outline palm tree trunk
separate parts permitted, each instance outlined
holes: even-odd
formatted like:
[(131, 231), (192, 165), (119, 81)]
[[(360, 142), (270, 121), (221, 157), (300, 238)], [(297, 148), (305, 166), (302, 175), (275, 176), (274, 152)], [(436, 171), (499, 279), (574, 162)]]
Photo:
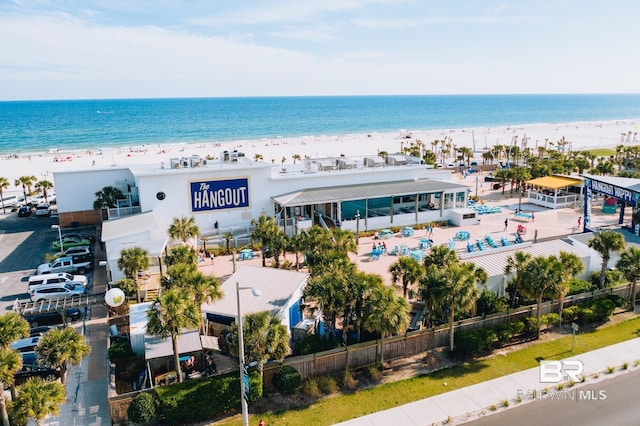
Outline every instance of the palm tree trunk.
[(541, 297), (536, 300), (537, 306), (537, 319), (536, 323), (537, 327), (536, 339), (539, 340), (540, 338), (540, 328), (541, 308), (541, 303), (542, 299)]
[(450, 349), (452, 353), (454, 349), (454, 306), (452, 305), (448, 308), (450, 309), (449, 318)]
[(136, 292), (136, 297), (137, 303), (141, 303), (141, 297), (138, 280), (137, 277), (137, 273), (135, 273), (134, 276), (134, 280)]
[[(2, 391), (0, 397), (0, 407), (3, 425), (4, 426), (10, 426), (7, 410), (4, 391)], [(0, 382), (0, 389), (4, 389), (4, 384)]]
[(636, 297), (637, 297), (636, 293), (637, 289), (637, 283), (635, 280), (631, 283), (632, 285), (630, 293), (631, 310), (634, 311), (635, 309)]
[(174, 355), (174, 361), (177, 378), (178, 382), (182, 382), (182, 374), (180, 365), (179, 360), (178, 337), (179, 336), (172, 336), (172, 344)]
[(67, 373), (67, 363), (65, 360), (60, 366), (60, 377), (61, 383), (64, 385), (66, 383)]

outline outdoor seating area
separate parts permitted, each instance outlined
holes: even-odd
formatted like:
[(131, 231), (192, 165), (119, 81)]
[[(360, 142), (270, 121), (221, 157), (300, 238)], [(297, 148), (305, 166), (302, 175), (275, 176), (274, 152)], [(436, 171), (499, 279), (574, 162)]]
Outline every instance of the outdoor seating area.
[(252, 260), (254, 256), (253, 251), (254, 250), (246, 248), (248, 249), (242, 249), (240, 252), (239, 256), (239, 260), (243, 261), (246, 260)]
[(465, 241), (469, 240), (471, 235), (469, 231), (463, 230), (459, 231), (458, 231), (455, 236), (455, 239), (459, 241)]
[(380, 238), (385, 239), (391, 238), (394, 234), (394, 232), (389, 229), (382, 229), (380, 232)]
[(488, 214), (501, 213), (502, 209), (499, 207), (492, 207), (480, 204), (475, 204), (473, 205), (469, 205), (469, 208), (476, 211), (479, 215)]
[(414, 234), (414, 229), (410, 227), (404, 227), (401, 232), (402, 236), (407, 237), (412, 237)]
[(492, 248), (497, 248), (498, 246), (490, 235), (486, 235), (485, 238), (486, 241), (488, 245)]

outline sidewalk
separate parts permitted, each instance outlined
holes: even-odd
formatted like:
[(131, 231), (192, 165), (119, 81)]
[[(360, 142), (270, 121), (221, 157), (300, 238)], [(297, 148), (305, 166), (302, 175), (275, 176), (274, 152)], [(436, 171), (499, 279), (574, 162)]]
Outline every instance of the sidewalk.
[[(540, 382), (539, 367), (530, 369), (404, 405), (338, 424), (345, 426), (378, 426), (394, 424), (401, 425), (460, 424), (503, 410), (503, 401), (509, 400), (509, 407), (516, 407), (524, 403), (534, 400), (531, 391), (536, 390), (539, 400), (541, 390), (548, 389), (550, 398), (562, 392), (567, 392), (580, 387), (580, 382), (571, 388), (565, 387), (563, 391), (557, 390), (554, 384)], [(634, 362), (640, 361), (640, 338), (637, 338), (565, 359), (581, 361), (584, 365), (585, 384), (592, 384), (611, 377), (640, 369)], [(609, 367), (614, 367), (615, 371), (610, 374), (606, 373)], [(624, 371), (621, 367), (624, 363), (628, 363), (628, 369)], [(598, 372), (598, 379), (592, 376)], [(492, 411), (493, 405), (498, 409)], [(521, 402), (517, 402), (520, 395)]]

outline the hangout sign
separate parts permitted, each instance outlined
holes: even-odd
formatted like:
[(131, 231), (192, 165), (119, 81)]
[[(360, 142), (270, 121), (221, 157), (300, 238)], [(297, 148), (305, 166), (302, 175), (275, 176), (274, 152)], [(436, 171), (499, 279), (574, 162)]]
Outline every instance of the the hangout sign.
[(195, 181), (190, 183), (191, 208), (192, 212), (198, 212), (227, 209), (249, 207), (248, 178), (240, 178), (238, 179), (203, 181)]

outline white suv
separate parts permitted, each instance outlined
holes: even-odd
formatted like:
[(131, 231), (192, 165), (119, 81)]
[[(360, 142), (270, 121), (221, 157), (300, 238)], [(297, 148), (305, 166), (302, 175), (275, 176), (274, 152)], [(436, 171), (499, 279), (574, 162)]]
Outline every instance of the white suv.
[(42, 285), (29, 290), (30, 299), (35, 302), (46, 300), (84, 295), (86, 291), (84, 287), (80, 285), (76, 285), (68, 283), (58, 283), (60, 284)]
[(49, 204), (45, 203), (38, 203), (35, 209), (35, 215), (38, 216), (50, 216), (51, 214), (51, 210)]
[(60, 272), (62, 273), (57, 273), (40, 275), (36, 275), (29, 277), (28, 281), (28, 285), (30, 289), (34, 288), (41, 285), (47, 285), (61, 283), (69, 283), (79, 285), (86, 287), (87, 285), (87, 277), (83, 275), (73, 275), (69, 273)]

